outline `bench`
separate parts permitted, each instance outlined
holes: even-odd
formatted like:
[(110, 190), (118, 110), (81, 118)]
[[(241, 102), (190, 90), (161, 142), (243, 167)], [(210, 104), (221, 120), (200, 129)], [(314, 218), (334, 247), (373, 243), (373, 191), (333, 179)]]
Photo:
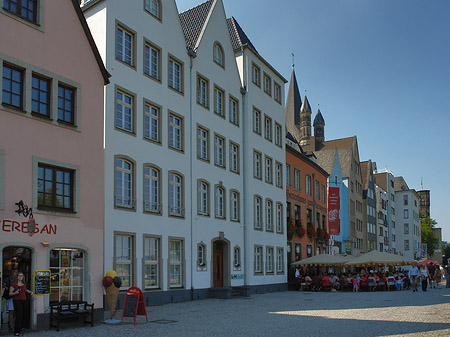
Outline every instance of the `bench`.
[[(94, 304), (89, 304), (85, 301), (62, 301), (60, 302), (55, 302), (50, 304), (50, 325), (49, 329), (56, 327), (57, 331), (59, 331), (60, 321), (69, 318), (83, 317), (83, 324), (89, 323), (93, 328), (94, 316)], [(52, 322), (56, 320), (56, 325)], [(88, 320), (85, 318), (89, 318)]]

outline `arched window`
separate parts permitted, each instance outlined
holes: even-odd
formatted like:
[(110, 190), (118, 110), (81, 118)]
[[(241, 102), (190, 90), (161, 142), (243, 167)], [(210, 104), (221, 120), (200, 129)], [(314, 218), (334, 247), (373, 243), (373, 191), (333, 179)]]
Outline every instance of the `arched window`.
[(261, 229), (262, 227), (262, 201), (261, 197), (257, 196), (255, 196), (254, 199), (254, 225), (256, 229)]
[(161, 212), (161, 207), (160, 196), (161, 192), (160, 175), (160, 171), (158, 168), (148, 165), (144, 167), (144, 208), (146, 212), (159, 213)]
[(197, 256), (197, 263), (199, 267), (205, 267), (206, 265), (206, 246), (204, 243), (200, 243), (199, 245), (198, 243)]
[(233, 262), (234, 268), (239, 268), (241, 265), (241, 254), (239, 246), (235, 246), (234, 249), (234, 257)]
[(201, 215), (205, 216), (209, 216), (209, 184), (205, 181), (199, 181), (198, 184), (198, 214)]
[(269, 231), (273, 231), (273, 203), (271, 200), (267, 199), (266, 200), (266, 230)]
[(215, 214), (216, 218), (225, 218), (225, 191), (224, 187), (216, 186), (215, 191)]
[(159, 19), (161, 19), (161, 5), (160, 0), (145, 0), (145, 10), (147, 11), (154, 16)]
[(179, 174), (173, 173), (169, 173), (169, 214), (173, 216), (184, 217), (183, 192), (183, 178)]
[(116, 158), (115, 175), (115, 207), (134, 208), (133, 187), (133, 163), (130, 161), (123, 158)]
[(230, 194), (230, 219), (233, 221), (238, 221), (240, 220), (239, 199), (239, 194), (238, 192), (233, 190)]
[(224, 53), (222, 48), (220, 44), (216, 42), (214, 45), (213, 50), (213, 58), (214, 62), (222, 67), (226, 66), (225, 65), (224, 60)]

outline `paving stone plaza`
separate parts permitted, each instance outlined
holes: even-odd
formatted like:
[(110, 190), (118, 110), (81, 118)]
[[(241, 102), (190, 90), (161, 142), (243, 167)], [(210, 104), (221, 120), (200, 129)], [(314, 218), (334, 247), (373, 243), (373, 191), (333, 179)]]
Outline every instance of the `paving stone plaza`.
[[(124, 319), (124, 325), (115, 325), (97, 324), (93, 327), (63, 328), (59, 330), (31, 332), (25, 334), (33, 337), (46, 336), (172, 336), (347, 336), (450, 336), (450, 288), (444, 289), (430, 289), (426, 292), (394, 291), (353, 293), (349, 292), (299, 292), (291, 291), (253, 295), (247, 298), (235, 298), (228, 300), (212, 299), (147, 307), (149, 324), (140, 316), (135, 327), (131, 318)], [(118, 312), (115, 317), (120, 319), (121, 312)]]

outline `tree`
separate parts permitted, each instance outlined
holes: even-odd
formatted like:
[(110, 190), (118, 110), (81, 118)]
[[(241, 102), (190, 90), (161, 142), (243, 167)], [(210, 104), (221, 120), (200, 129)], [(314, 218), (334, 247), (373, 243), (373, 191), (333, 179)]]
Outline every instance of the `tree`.
[(428, 216), (421, 224), (422, 243), (425, 243), (427, 246), (427, 254), (430, 258), (433, 254), (435, 249), (439, 242), (439, 238), (434, 236), (433, 229), (434, 229), (436, 224), (437, 224), (436, 220), (432, 219)]

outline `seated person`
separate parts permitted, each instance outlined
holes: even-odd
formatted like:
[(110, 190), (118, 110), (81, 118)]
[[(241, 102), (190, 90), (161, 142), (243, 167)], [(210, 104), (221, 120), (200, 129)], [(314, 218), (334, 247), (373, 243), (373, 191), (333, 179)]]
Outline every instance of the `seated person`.
[(332, 288), (337, 289), (341, 288), (340, 287), (339, 279), (336, 275), (332, 274), (330, 274), (330, 281)]
[(375, 275), (373, 274), (371, 274), (370, 278), (369, 276), (369, 281), (368, 285), (370, 290), (373, 291), (374, 291), (377, 285), (377, 280), (376, 282)]
[(387, 278), (387, 289), (388, 291), (392, 289), (395, 289), (395, 278), (393, 274), (391, 273), (390, 272)]
[(368, 289), (368, 285), (369, 281), (368, 276), (367, 274), (362, 274), (361, 278), (360, 279), (360, 287), (362, 291), (367, 291)]
[(324, 288), (322, 289), (326, 291), (330, 290), (330, 279), (327, 275), (326, 273), (325, 273), (321, 280), (322, 286)]

